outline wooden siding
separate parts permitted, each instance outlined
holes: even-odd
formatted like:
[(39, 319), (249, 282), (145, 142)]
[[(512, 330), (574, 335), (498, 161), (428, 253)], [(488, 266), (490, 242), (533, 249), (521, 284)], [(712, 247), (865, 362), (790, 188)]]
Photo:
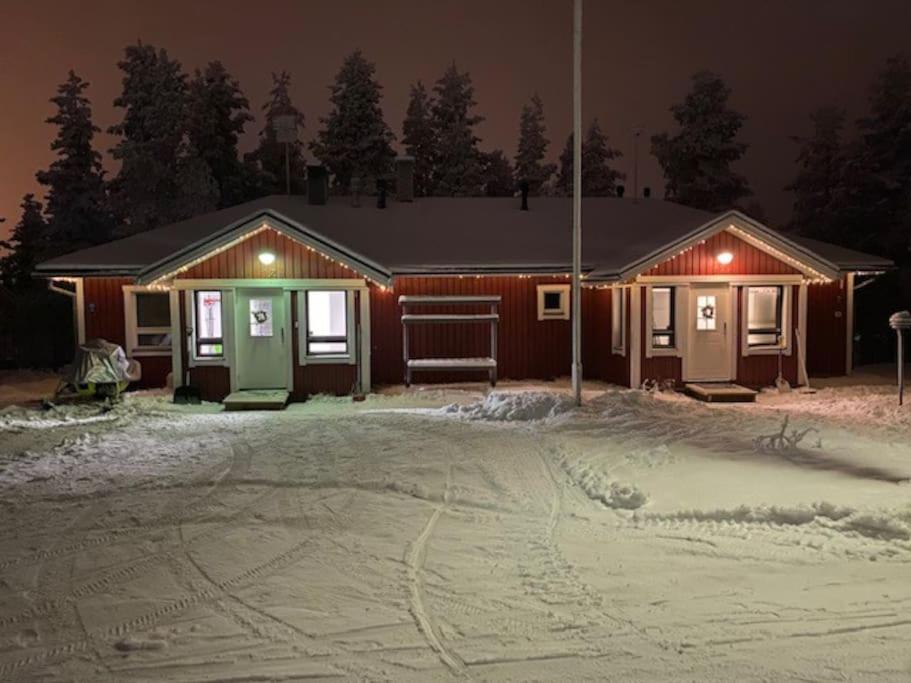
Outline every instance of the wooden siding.
[(124, 347), (126, 346), (123, 295), (122, 287), (133, 283), (132, 278), (84, 278), (84, 285), (85, 325), (86, 339), (101, 338)]
[(807, 347), (807, 371), (812, 376), (837, 376), (846, 374), (847, 333), (847, 280), (844, 278), (838, 281), (824, 284), (808, 284)]
[[(596, 379), (629, 387), (629, 355), (614, 354), (612, 350), (612, 291), (608, 289), (599, 289), (583, 288), (582, 304), (583, 350), (583, 374), (586, 379)], [(627, 326), (627, 346), (629, 342), (629, 326)]]
[[(293, 383), (292, 400), (302, 401), (315, 394), (347, 395), (351, 392), (357, 380), (357, 365), (345, 363), (331, 364), (314, 364), (301, 366), (299, 362), (301, 352), (298, 332), (298, 307), (297, 302), (298, 292), (292, 292), (292, 347), (294, 379)], [(355, 314), (355, 322), (359, 321), (356, 309)]]
[(167, 377), (171, 370), (171, 356), (137, 356), (136, 360), (141, 364), (142, 372), (141, 380), (138, 385), (141, 388), (162, 388), (167, 386)]
[[(401, 308), (398, 303), (399, 295), (498, 295), (502, 297), (498, 338), (498, 377), (513, 379), (550, 379), (569, 375), (571, 363), (571, 326), (568, 320), (537, 321), (537, 284), (569, 284), (566, 277), (522, 278), (512, 276), (491, 277), (397, 277), (393, 288), (386, 291), (371, 287), (371, 319), (372, 375), (374, 384), (397, 384), (403, 381)], [(411, 329), (410, 348), (411, 357), (472, 357), (489, 355), (489, 326), (481, 324), (459, 325), (418, 325)], [(463, 372), (455, 373), (425, 372), (415, 374), (416, 382), (438, 382), (483, 380), (487, 372)], [(461, 307), (460, 312), (484, 312), (488, 310)]]
[[(656, 265), (643, 274), (648, 276), (671, 275), (737, 275), (760, 274), (799, 274), (799, 270), (755, 247), (729, 232), (723, 231), (716, 234), (685, 252)], [(735, 256), (729, 265), (721, 265), (715, 256), (722, 251), (729, 251)]]
[[(179, 278), (190, 279), (235, 278), (350, 278), (359, 277), (356, 272), (310, 249), (301, 243), (271, 229), (266, 229), (231, 247), (195, 265), (178, 275)], [(265, 266), (258, 261), (258, 254), (268, 250), (277, 256), (273, 264)]]

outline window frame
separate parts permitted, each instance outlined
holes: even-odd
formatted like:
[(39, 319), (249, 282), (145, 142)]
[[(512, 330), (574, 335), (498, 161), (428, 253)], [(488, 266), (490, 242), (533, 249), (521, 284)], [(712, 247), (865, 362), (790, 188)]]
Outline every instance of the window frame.
[[(222, 361), (226, 360), (226, 300), (225, 291), (218, 289), (195, 289), (191, 291), (192, 309), (192, 347), (194, 360), (203, 362)], [(221, 329), (222, 337), (199, 337), (199, 298), (202, 293), (219, 293), (220, 305)], [(204, 353), (200, 350), (203, 345), (221, 345), (221, 354)]]
[[(297, 299), (299, 365), (316, 364), (355, 364), (357, 356), (356, 343), (355, 299), (355, 289), (335, 286), (331, 287), (311, 287), (296, 291)], [(311, 336), (309, 332), (309, 296), (310, 292), (340, 292), (344, 294), (346, 331), (344, 337), (339, 335), (321, 336)], [(345, 353), (333, 352), (310, 353), (310, 342), (327, 343), (345, 341), (346, 349)]]
[[(537, 291), (537, 321), (560, 320), (566, 320), (570, 319), (570, 284), (538, 284), (536, 289)], [(559, 294), (561, 304), (559, 309), (549, 309), (545, 307), (546, 294)]]
[[(175, 340), (173, 314), (170, 308), (170, 295), (168, 291), (150, 289), (146, 287), (133, 285), (123, 285), (126, 355), (130, 357), (172, 356)], [(168, 326), (139, 326), (137, 295), (141, 294), (161, 295), (167, 299), (170, 322)], [(167, 345), (148, 346), (139, 343), (140, 336), (146, 334), (171, 334), (171, 343)]]
[(617, 286), (611, 288), (611, 343), (612, 353), (625, 356), (626, 352), (627, 324), (627, 311), (625, 291), (624, 287)]
[[(785, 301), (786, 293), (791, 291), (783, 285), (777, 284), (769, 284), (767, 285), (749, 285), (744, 288), (744, 296), (746, 305), (744, 306), (745, 316), (745, 330), (744, 343), (749, 351), (766, 350), (772, 349), (777, 351), (787, 348), (787, 339), (785, 325), (785, 314), (786, 308)], [(777, 295), (775, 316), (776, 328), (750, 328), (750, 293), (751, 289), (776, 289)], [(766, 343), (750, 343), (749, 336), (756, 334), (769, 335), (773, 334), (777, 336), (777, 342), (772, 344)]]
[[(675, 351), (678, 347), (677, 318), (677, 287), (670, 285), (658, 285), (650, 287), (649, 313), (650, 333), (650, 344), (652, 349), (658, 351)], [(655, 310), (654, 299), (654, 293), (659, 290), (667, 290), (670, 296), (669, 307), (669, 327), (665, 328), (656, 328), (654, 324), (654, 314)], [(670, 338), (669, 344), (655, 344), (655, 336), (666, 336)]]

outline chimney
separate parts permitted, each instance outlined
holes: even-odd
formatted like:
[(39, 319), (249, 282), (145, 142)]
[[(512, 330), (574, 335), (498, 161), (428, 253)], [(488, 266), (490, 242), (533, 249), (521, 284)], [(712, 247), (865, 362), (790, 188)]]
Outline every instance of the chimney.
[(403, 202), (412, 202), (414, 199), (414, 167), (415, 161), (413, 157), (407, 156), (400, 156), (395, 160), (397, 189), (397, 200)]
[(328, 175), (326, 169), (321, 165), (315, 164), (307, 166), (307, 185), (308, 203), (312, 205), (325, 205), (328, 197)]
[(377, 209), (386, 209), (386, 196), (387, 188), (386, 179), (381, 178), (376, 181), (377, 191)]
[(529, 210), (528, 202), (529, 190), (529, 183), (524, 180), (520, 182), (521, 199), (521, 203), (520, 210), (525, 211)]
[(643, 198), (647, 199), (651, 197), (651, 188), (647, 186), (643, 188)]
[(625, 189), (624, 185), (620, 184), (619, 183), (616, 187), (616, 194), (618, 198), (622, 198), (624, 197)]

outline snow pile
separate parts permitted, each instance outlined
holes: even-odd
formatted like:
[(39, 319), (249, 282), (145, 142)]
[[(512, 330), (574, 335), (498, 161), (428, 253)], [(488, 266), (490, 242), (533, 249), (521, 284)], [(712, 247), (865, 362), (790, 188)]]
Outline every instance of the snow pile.
[(465, 405), (451, 404), (441, 409), (441, 413), (469, 420), (520, 422), (540, 421), (555, 417), (569, 411), (575, 406), (571, 397), (562, 394), (546, 392), (524, 392), (506, 393), (494, 392), (489, 394), (481, 401)]
[(61, 406), (53, 406), (46, 410), (42, 409), (27, 408), (14, 405), (0, 410), (0, 432), (7, 431), (16, 431), (30, 429), (44, 429), (64, 426), (88, 424), (112, 421), (118, 419), (119, 415), (103, 404), (95, 403), (85, 403)]
[(636, 519), (642, 521), (680, 521), (713, 522), (732, 524), (759, 524), (783, 526), (802, 526), (815, 524), (844, 533), (883, 540), (911, 541), (911, 513), (902, 514), (895, 511), (864, 511), (823, 501), (809, 505), (785, 506), (740, 506), (734, 509), (698, 510), (682, 510), (666, 514), (638, 513)]
[(563, 462), (564, 469), (589, 498), (599, 501), (609, 508), (634, 510), (640, 508), (647, 502), (647, 496), (633, 484), (620, 483), (612, 480), (606, 473), (586, 462)]
[(880, 426), (906, 428), (911, 427), (911, 405), (898, 406), (897, 387), (889, 386), (851, 386), (824, 388), (812, 394), (798, 391), (787, 394), (780, 394), (776, 392), (762, 392), (755, 406), (762, 408), (789, 412), (797, 415), (814, 416), (840, 422), (849, 421), (865, 424), (869, 426)]

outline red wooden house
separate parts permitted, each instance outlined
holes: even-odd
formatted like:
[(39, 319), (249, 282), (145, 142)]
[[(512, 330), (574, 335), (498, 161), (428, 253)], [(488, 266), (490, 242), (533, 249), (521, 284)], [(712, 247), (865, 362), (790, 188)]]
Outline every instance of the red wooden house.
[[(366, 198), (326, 197), (325, 188), (313, 186), (307, 196), (269, 197), (49, 260), (38, 267), (38, 275), (69, 283), (75, 302), (78, 339), (102, 337), (119, 344), (142, 364), (144, 386), (163, 386), (170, 372), (176, 385), (190, 380), (209, 400), (220, 400), (233, 391), (256, 388), (287, 389), (295, 400), (320, 391), (340, 394), (404, 380), (402, 297), (460, 297), (430, 301), (423, 312), (436, 324), (408, 326), (408, 358), (414, 360), (415, 381), (451, 380), (456, 358), (477, 371), (459, 377), (486, 376), (492, 358), (500, 378), (547, 379), (568, 374), (571, 360), (570, 294), (571, 210), (569, 198), (532, 198), (527, 211), (513, 198), (398, 198), (381, 208)], [(730, 381), (753, 387), (772, 384), (781, 368), (791, 384), (805, 383), (807, 375), (839, 375), (851, 372), (854, 278), (891, 267), (886, 260), (839, 247), (781, 234), (735, 211), (713, 214), (654, 199), (587, 198), (583, 202), (583, 363), (585, 376), (636, 388), (645, 380)], [(495, 300), (496, 336), (491, 349), (491, 299)]]

